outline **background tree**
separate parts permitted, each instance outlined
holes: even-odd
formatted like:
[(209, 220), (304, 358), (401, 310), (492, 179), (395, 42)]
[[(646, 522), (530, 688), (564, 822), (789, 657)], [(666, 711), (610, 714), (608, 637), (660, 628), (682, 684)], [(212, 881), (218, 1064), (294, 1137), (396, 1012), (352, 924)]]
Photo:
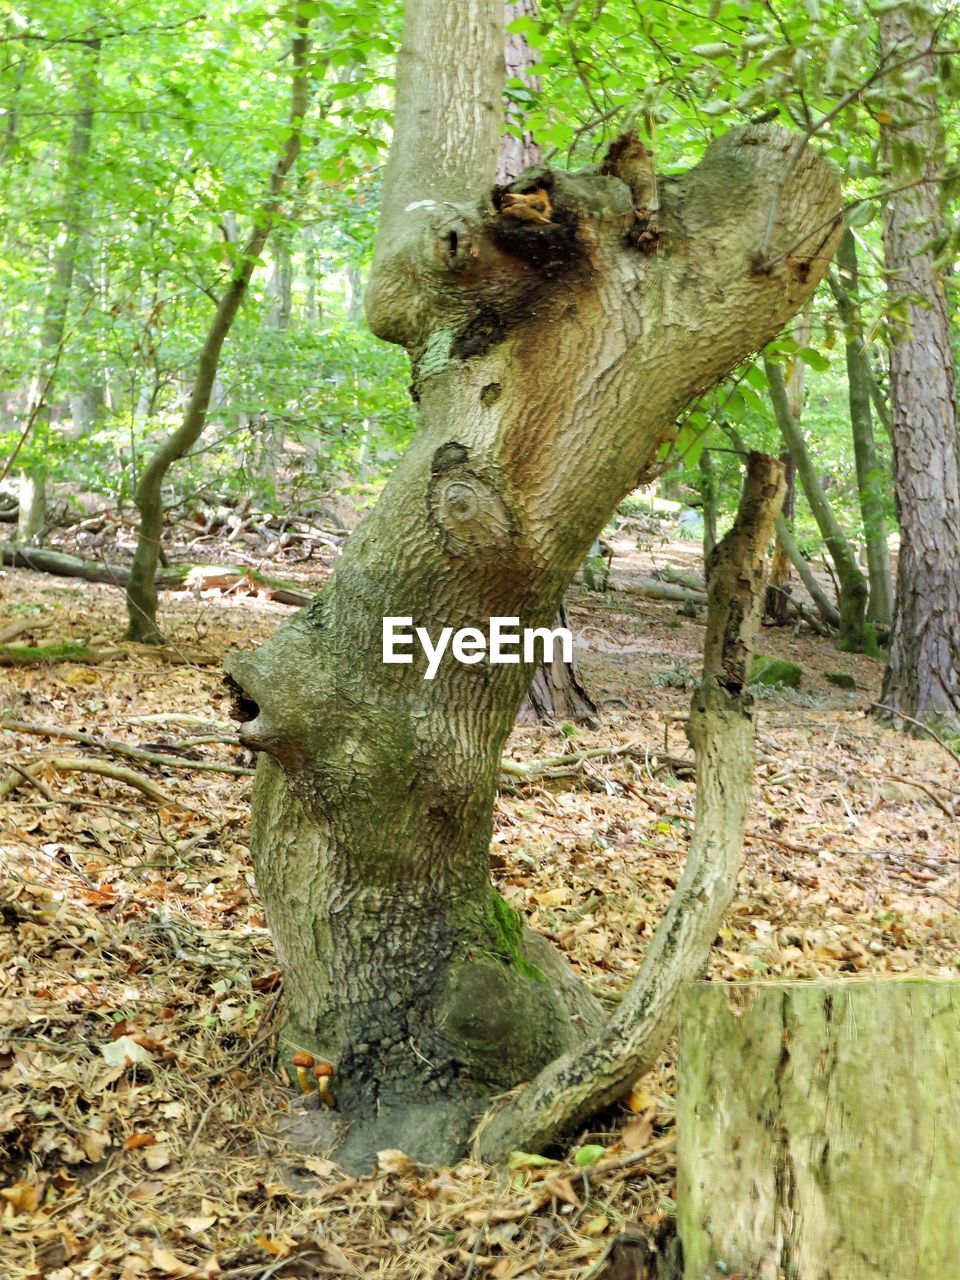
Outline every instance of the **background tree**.
[(942, 153), (942, 128), (938, 114), (936, 48), (940, 25), (920, 6), (902, 6), (887, 11), (879, 18), (885, 56), (909, 65), (912, 73), (901, 81), (901, 97), (884, 128), (884, 146), (897, 189), (889, 196), (884, 209), (884, 241), (888, 288), (896, 304), (890, 362), (894, 462), (901, 541), (898, 563), (896, 611), (880, 703), (919, 720), (960, 724), (960, 448), (958, 437), (954, 356), (942, 264), (935, 245), (942, 232), (939, 184)]

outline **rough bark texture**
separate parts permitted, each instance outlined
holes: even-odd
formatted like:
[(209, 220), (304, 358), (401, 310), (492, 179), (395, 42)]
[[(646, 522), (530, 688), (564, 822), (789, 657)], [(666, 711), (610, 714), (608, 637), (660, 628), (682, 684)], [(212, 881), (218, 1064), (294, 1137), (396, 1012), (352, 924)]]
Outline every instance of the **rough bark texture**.
[[(777, 625), (785, 625), (789, 619), (790, 592), (789, 587), (791, 559), (778, 532), (775, 543), (765, 606), (765, 617)], [(794, 512), (796, 468), (792, 455), (787, 451), (779, 456), (785, 465), (787, 490), (780, 518), (789, 528)]]
[[(960, 725), (960, 451), (949, 313), (943, 278), (930, 245), (942, 224), (938, 180), (938, 120), (936, 99), (927, 92), (927, 106), (911, 120), (896, 121), (885, 132), (887, 154), (894, 161), (894, 180), (914, 177), (897, 162), (897, 142), (911, 141), (923, 154), (922, 182), (890, 196), (884, 208), (884, 235), (888, 290), (904, 307), (906, 322), (890, 353), (894, 472), (901, 540), (898, 562), (896, 607), (881, 702), (919, 720)], [(931, 47), (934, 35), (910, 24), (922, 22), (923, 10), (902, 8), (883, 13), (879, 19), (883, 49), (902, 58)], [(937, 83), (933, 56), (918, 62), (927, 83)]]
[(960, 983), (932, 979), (853, 983), (697, 984), (686, 997), (682, 1011), (678, 1111), (678, 1222), (687, 1280), (736, 1274), (756, 1280), (941, 1280), (956, 1274), (960, 1245), (960, 1145)]
[[(836, 189), (826, 167), (808, 152), (791, 166), (792, 135), (772, 127), (733, 131), (714, 143), (700, 167), (662, 183), (659, 253), (639, 245), (633, 193), (615, 169), (574, 174), (535, 169), (506, 191), (493, 187), (503, 58), (501, 0), (411, 0), (398, 72), (397, 120), (367, 314), (377, 334), (410, 350), (421, 425), (372, 512), (349, 539), (330, 587), (255, 652), (232, 655), (227, 668), (241, 690), (242, 738), (263, 753), (255, 788), (253, 845), (257, 876), (284, 969), (290, 1024), (286, 1040), (334, 1064), (338, 1105), (354, 1119), (349, 1138), (357, 1158), (381, 1145), (447, 1159), (462, 1150), (462, 1134), (491, 1092), (520, 1082), (575, 1044), (596, 1019), (596, 1008), (544, 941), (532, 937), (490, 887), (488, 849), (501, 750), (533, 672), (528, 666), (442, 663), (434, 681), (424, 681), (424, 664), (382, 664), (382, 618), (408, 615), (436, 637), (441, 627), (485, 626), (492, 615), (519, 617), (524, 626), (549, 626), (571, 578), (615, 505), (636, 483), (688, 400), (771, 337), (810, 295), (835, 245)], [(774, 254), (757, 261), (773, 192), (782, 183)]]
[(855, 556), (839, 524), (819, 480), (798, 420), (791, 407), (787, 387), (780, 367), (765, 360), (765, 368), (770, 386), (771, 398), (778, 425), (794, 460), (805, 497), (822, 535), (835, 568), (839, 585), (839, 646), (845, 650), (860, 651), (866, 644), (865, 615), (868, 592), (867, 583), (857, 564)]
[(301, 149), (303, 120), (308, 106), (310, 73), (307, 65), (309, 17), (298, 9), (294, 22), (295, 33), (292, 42), (293, 74), (288, 134), (271, 174), (266, 198), (257, 208), (253, 219), (254, 229), (244, 245), (232, 277), (222, 297), (201, 350), (188, 404), (181, 424), (154, 452), (138, 478), (136, 501), (140, 517), (136, 548), (127, 587), (128, 640), (159, 644), (164, 638), (158, 626), (156, 576), (160, 559), (163, 518), (162, 486), (169, 467), (189, 451), (201, 435), (215, 384), (222, 347), (236, 317), (278, 215), (286, 178)]
[(873, 432), (871, 383), (872, 375), (858, 308), (859, 282), (856, 242), (852, 231), (848, 229), (844, 234), (837, 256), (838, 275), (831, 275), (831, 285), (846, 335), (846, 362), (848, 378), (848, 393), (860, 508), (863, 525), (869, 584), (868, 619), (886, 627), (892, 622), (893, 592), (889, 551), (886, 536), (883, 496), (883, 476)]
[(694, 834), (682, 877), (634, 980), (616, 1012), (593, 1036), (548, 1066), (523, 1092), (485, 1122), (479, 1136), (480, 1150), (489, 1159), (503, 1159), (512, 1148), (537, 1151), (628, 1091), (634, 1081), (654, 1063), (672, 1029), (676, 1003), (683, 986), (703, 970), (723, 915), (735, 892), (754, 763), (754, 703), (747, 689), (754, 644), (762, 612), (766, 551), (785, 490), (782, 464), (766, 455), (751, 454), (746, 484), (735, 524), (713, 552), (708, 569), (708, 604), (702, 682), (694, 695), (687, 730), (697, 758), (697, 796)]

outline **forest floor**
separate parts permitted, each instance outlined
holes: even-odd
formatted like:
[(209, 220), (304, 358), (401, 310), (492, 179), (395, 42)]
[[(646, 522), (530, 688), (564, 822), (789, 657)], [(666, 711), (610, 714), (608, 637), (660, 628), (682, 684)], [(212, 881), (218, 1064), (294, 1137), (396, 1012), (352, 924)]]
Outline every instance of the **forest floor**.
[[(597, 1276), (612, 1238), (638, 1221), (653, 1227), (674, 1209), (674, 1082), (671, 1055), (634, 1088), (627, 1104), (548, 1164), (517, 1155), (507, 1172), (470, 1162), (442, 1171), (415, 1166), (400, 1153), (385, 1153), (375, 1176), (349, 1179), (324, 1155), (290, 1150), (275, 1129), (292, 1096), (271, 1065), (281, 980), (252, 879), (248, 847), (249, 776), (197, 770), (197, 761), (250, 766), (242, 751), (214, 740), (231, 732), (219, 664), (228, 649), (259, 643), (289, 611), (260, 597), (166, 593), (160, 603), (172, 643), (163, 650), (136, 647), (92, 665), (62, 663), (2, 670), (0, 708), (20, 722), (67, 728), (181, 757), (186, 768), (161, 768), (19, 729), (0, 733), (0, 781), (22, 779), (0, 805), (0, 1269), (9, 1280), (217, 1276), (271, 1278), (343, 1275), (418, 1280)], [(801, 663), (805, 677), (799, 690), (761, 690), (756, 786), (737, 897), (712, 954), (711, 979), (956, 976), (960, 915), (960, 836), (956, 814), (960, 770), (941, 746), (881, 727), (865, 713), (878, 694), (883, 666), (870, 657), (841, 655), (819, 637), (772, 628), (762, 633), (762, 651)], [(628, 985), (679, 875), (692, 825), (694, 789), (682, 724), (700, 660), (704, 618), (623, 589), (602, 596), (573, 591), (570, 611), (585, 680), (601, 707), (599, 729), (518, 728), (507, 751), (518, 763), (634, 743), (629, 752), (583, 759), (570, 775), (522, 785), (512, 777), (497, 806), (492, 866), (501, 891), (605, 994)], [(123, 595), (112, 589), (11, 569), (0, 574), (0, 626), (35, 617), (37, 644), (66, 639), (114, 649), (123, 630)], [(615, 544), (614, 580), (626, 589), (658, 567), (699, 575), (698, 546), (652, 540), (640, 553), (628, 537)], [(124, 782), (57, 764), (78, 756), (124, 764), (166, 793), (154, 802)], [(852, 692), (826, 681), (837, 670), (855, 678)], [(14, 767), (37, 769), (31, 784)]]

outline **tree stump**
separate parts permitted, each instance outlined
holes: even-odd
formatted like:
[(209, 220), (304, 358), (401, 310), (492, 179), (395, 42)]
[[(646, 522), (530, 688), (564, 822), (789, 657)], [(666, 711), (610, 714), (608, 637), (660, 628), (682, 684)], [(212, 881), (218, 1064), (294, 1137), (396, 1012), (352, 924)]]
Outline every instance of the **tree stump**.
[(940, 1280), (956, 1275), (960, 1250), (960, 982), (925, 979), (839, 983), (695, 984), (685, 1002), (681, 1034), (678, 1121), (678, 1224), (685, 1257), (685, 1280), (740, 1276), (745, 1280)]

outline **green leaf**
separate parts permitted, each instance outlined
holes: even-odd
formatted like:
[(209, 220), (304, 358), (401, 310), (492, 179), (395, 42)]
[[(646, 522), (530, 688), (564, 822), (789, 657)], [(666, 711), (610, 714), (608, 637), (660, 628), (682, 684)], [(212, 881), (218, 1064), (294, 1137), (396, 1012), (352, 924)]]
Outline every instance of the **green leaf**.
[(798, 351), (797, 356), (809, 367), (818, 372), (826, 372), (830, 367), (830, 360), (821, 353), (812, 347), (804, 347)]
[(588, 1144), (576, 1149), (573, 1155), (573, 1163), (579, 1167), (589, 1167), (597, 1163), (606, 1153), (606, 1148), (598, 1144)]
[(524, 1152), (519, 1150), (511, 1152), (508, 1158), (508, 1168), (512, 1170), (521, 1170), (527, 1168), (534, 1168), (550, 1166), (558, 1163), (557, 1161), (535, 1153)]

